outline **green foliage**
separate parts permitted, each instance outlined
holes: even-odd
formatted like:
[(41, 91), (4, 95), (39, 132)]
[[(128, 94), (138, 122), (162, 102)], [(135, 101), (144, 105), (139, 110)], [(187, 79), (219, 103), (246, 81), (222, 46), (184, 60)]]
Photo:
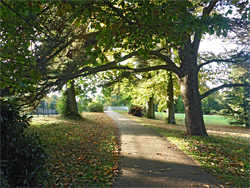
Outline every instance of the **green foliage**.
[[(39, 33), (37, 32), (39, 26), (33, 23), (36, 14), (37, 14), (41, 11), (41, 7), (36, 3), (34, 7), (28, 6), (28, 1), (24, 2), (25, 1), (1, 1), (1, 12), (0, 10), (1, 25), (0, 29), (1, 35), (1, 42), (0, 46), (1, 52), (1, 56), (0, 60), (1, 66), (1, 72), (5, 74), (1, 74), (1, 95), (18, 95), (24, 92), (29, 93), (35, 92), (35, 85), (40, 78), (40, 74), (35, 67), (36, 66), (35, 57), (31, 54), (36, 52), (29, 49)], [(15, 13), (20, 13), (20, 16), (19, 16)], [(18, 65), (18, 69), (16, 68)]]
[(103, 104), (102, 104), (98, 102), (93, 102), (89, 103), (89, 104), (87, 108), (89, 112), (103, 112), (104, 111), (104, 107)]
[(85, 111), (86, 111), (87, 107), (89, 101), (85, 100), (87, 101), (81, 99), (77, 102), (78, 112), (81, 113)]
[(66, 99), (66, 94), (63, 92), (61, 96), (58, 100), (56, 108), (59, 113), (59, 114), (63, 115), (67, 115), (66, 107), (66, 103), (67, 97)]
[(183, 104), (181, 96), (179, 96), (177, 100), (175, 102), (175, 112), (178, 113), (184, 113), (184, 104)]
[(111, 106), (129, 106), (131, 103), (132, 98), (131, 97), (129, 94), (121, 91), (117, 91), (113, 90), (115, 91), (111, 92), (109, 96), (105, 96), (104, 100), (106, 105)]
[(42, 145), (39, 137), (35, 134), (30, 133), (26, 130), (30, 124), (28, 122), (29, 118), (25, 115), (21, 116), (19, 113), (20, 109), (16, 107), (16, 105), (11, 103), (8, 101), (1, 101), (1, 186), (22, 187), (35, 187), (44, 185), (46, 179), (44, 175), (46, 171), (44, 166), (46, 157), (44, 149)]
[(236, 120), (237, 123), (244, 124), (248, 127), (250, 128), (250, 84), (249, 86), (250, 80), (250, 69), (249, 54), (248, 56), (248, 60), (244, 61), (246, 62), (241, 62), (231, 67), (232, 68), (230, 77), (232, 80), (232, 82), (241, 83), (245, 84), (248, 87), (238, 87), (230, 89), (225, 91), (223, 96), (224, 100), (220, 100), (220, 102), (224, 107), (224, 109), (220, 112), (224, 115), (230, 117), (235, 120)]
[(230, 91), (227, 91), (225, 94), (224, 98), (225, 100), (219, 102), (225, 107), (219, 112), (223, 115), (230, 118), (235, 121), (239, 124), (244, 124), (247, 126), (245, 127), (250, 127), (250, 116), (249, 118), (250, 110), (250, 92), (249, 88), (235, 88)]
[(215, 93), (207, 97), (202, 100), (202, 104), (203, 114), (218, 114), (221, 109), (222, 111), (223, 107), (220, 103), (219, 101), (223, 99), (222, 98), (219, 94), (218, 92), (216, 93)]

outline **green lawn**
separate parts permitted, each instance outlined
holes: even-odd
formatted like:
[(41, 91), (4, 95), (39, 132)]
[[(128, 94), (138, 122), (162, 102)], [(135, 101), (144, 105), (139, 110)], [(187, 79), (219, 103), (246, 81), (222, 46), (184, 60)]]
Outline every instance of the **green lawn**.
[(47, 187), (109, 187), (113, 184), (117, 169), (118, 158), (119, 160), (117, 141), (116, 142), (117, 134), (117, 128), (112, 120), (103, 113), (83, 113), (83, 119), (66, 119), (59, 116), (43, 117), (37, 117), (33, 118), (29, 131), (33, 131), (39, 134), (45, 147), (49, 159), (47, 160), (46, 165), (48, 172), (48, 178)]
[[(186, 133), (184, 124), (179, 121), (184, 119), (184, 114), (176, 114), (177, 125), (166, 124), (162, 118), (158, 119), (146, 119), (145, 117), (141, 118), (129, 115), (123, 111), (118, 111), (121, 113), (131, 118), (145, 126), (151, 127), (152, 128), (164, 136), (173, 144), (186, 153), (190, 155), (199, 162), (202, 167), (209, 173), (213, 175), (220, 180), (225, 187), (249, 187), (249, 174), (250, 170), (249, 157), (249, 140), (250, 138), (249, 129), (243, 127), (233, 126), (228, 126), (229, 124), (223, 117), (217, 116), (205, 116), (206, 127), (209, 137), (188, 136)], [(158, 113), (157, 116), (161, 115), (163, 118), (163, 114)]]
[[(222, 116), (216, 115), (203, 115), (205, 124), (215, 125), (228, 126), (234, 126), (236, 125), (231, 125), (230, 122), (231, 120)], [(185, 115), (186, 114), (181, 113), (177, 113), (175, 114), (176, 122), (179, 123), (184, 123)], [(166, 118), (166, 113), (162, 112), (155, 112), (156, 116), (164, 118)], [(238, 125), (236, 126), (240, 126), (242, 125)]]

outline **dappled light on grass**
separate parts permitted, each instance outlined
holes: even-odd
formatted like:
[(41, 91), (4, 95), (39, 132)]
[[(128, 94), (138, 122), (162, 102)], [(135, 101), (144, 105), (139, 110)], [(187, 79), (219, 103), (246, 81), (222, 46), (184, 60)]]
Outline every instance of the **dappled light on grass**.
[(185, 126), (180, 124), (178, 125), (166, 124), (162, 119), (154, 120), (143, 118), (139, 118), (132, 116), (130, 116), (123, 112), (124, 115), (128, 116), (132, 119), (141, 123), (142, 125), (151, 127), (163, 135), (172, 143), (182, 150), (189, 154), (194, 158), (209, 172), (221, 180), (225, 185), (225, 187), (249, 187), (249, 174), (250, 170), (249, 161), (249, 137), (250, 139), (249, 129), (242, 127), (229, 126), (225, 126), (213, 124), (208, 124), (206, 127), (210, 137), (206, 137), (188, 136), (186, 133)]
[(117, 171), (117, 163), (119, 158), (116, 137), (117, 133), (117, 129), (114, 122), (106, 114), (100, 113), (83, 113), (83, 120), (72, 120), (59, 117), (45, 117), (33, 119), (31, 130), (36, 132), (41, 135), (42, 140), (45, 145), (48, 156), (49, 154), (49, 159), (47, 162), (47, 167), (49, 171), (49, 182), (47, 186), (61, 186), (65, 187), (70, 186), (70, 187), (97, 186), (103, 187), (112, 185)]

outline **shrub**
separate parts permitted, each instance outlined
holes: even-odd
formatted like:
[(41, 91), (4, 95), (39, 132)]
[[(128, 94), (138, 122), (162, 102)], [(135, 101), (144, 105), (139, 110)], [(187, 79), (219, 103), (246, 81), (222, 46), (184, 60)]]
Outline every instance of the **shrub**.
[(89, 103), (88, 107), (88, 111), (91, 112), (103, 112), (104, 110), (104, 108), (103, 104), (102, 104), (98, 102), (91, 102), (93, 103)]
[(65, 115), (67, 114), (66, 107), (67, 103), (66, 105), (67, 97), (66, 99), (66, 94), (63, 92), (61, 96), (58, 100), (56, 108), (56, 110), (60, 113), (58, 114)]
[(27, 187), (44, 186), (43, 182), (45, 182), (44, 176), (46, 171), (44, 166), (45, 164), (45, 152), (42, 146), (39, 137), (35, 134), (27, 132), (28, 122), (29, 118), (25, 115), (21, 116), (19, 113), (19, 109), (13, 104), (8, 101), (4, 101), (0, 100), (1, 114), (1, 154), (1, 187)]
[(137, 106), (131, 106), (128, 113), (134, 116), (142, 117), (143, 115), (143, 109), (141, 107)]

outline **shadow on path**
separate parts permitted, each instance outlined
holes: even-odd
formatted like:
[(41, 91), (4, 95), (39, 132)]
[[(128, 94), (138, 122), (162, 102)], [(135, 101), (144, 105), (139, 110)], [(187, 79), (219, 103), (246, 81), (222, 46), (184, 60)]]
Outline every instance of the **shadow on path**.
[(198, 164), (190, 157), (174, 147), (173, 145), (152, 129), (145, 127), (130, 119), (118, 113), (111, 111), (105, 111), (118, 125), (121, 142), (121, 151), (122, 157), (120, 160), (120, 174), (115, 183), (115, 187), (218, 187), (219, 182), (218, 182), (210, 175), (202, 171)]

